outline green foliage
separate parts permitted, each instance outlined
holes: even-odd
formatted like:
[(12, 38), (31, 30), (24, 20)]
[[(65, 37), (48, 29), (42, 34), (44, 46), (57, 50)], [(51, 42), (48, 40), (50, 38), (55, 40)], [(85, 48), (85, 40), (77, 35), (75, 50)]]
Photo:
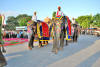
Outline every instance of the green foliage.
[(23, 18), (19, 18), (18, 21), (19, 25), (22, 26), (26, 26), (28, 21), (31, 20), (31, 17), (21, 17)]
[(26, 26), (28, 21), (31, 20), (32, 17), (27, 15), (28, 14), (21, 14), (23, 15), (18, 15), (16, 18), (20, 26)]
[(16, 26), (19, 25), (16, 18), (12, 16), (9, 16), (7, 22), (6, 20), (7, 24), (8, 24), (12, 23), (16, 25)]
[(9, 16), (6, 22), (7, 22), (7, 25), (5, 27), (6, 30), (15, 30), (15, 27), (19, 25), (19, 23), (18, 23), (16, 18), (12, 16)]
[(92, 15), (87, 15), (85, 16), (79, 16), (76, 20), (80, 25), (81, 26), (83, 27), (81, 28), (89, 28), (91, 26), (89, 25), (93, 23), (93, 19)]
[(9, 44), (15, 44), (20, 42), (13, 42), (13, 41)]
[(7, 24), (5, 28), (7, 29), (5, 30), (15, 30), (16, 26), (26, 26), (28, 21), (31, 20), (31, 16), (29, 16), (26, 14), (21, 14), (16, 17), (12, 16), (9, 16), (6, 22), (7, 22)]
[(9, 23), (11, 24), (7, 24), (5, 27), (6, 30), (15, 30), (16, 29), (16, 25), (13, 23)]
[(53, 12), (52, 17), (56, 17), (56, 12)]
[(26, 14), (21, 14), (17, 16), (16, 19), (27, 17), (29, 16)]
[(91, 25), (95, 27), (100, 27), (100, 14), (99, 13), (93, 16), (91, 15), (82, 16), (79, 16), (76, 20), (80, 25), (81, 26), (83, 27), (81, 28), (89, 28), (90, 26)]
[(99, 13), (95, 15), (94, 16), (94, 21), (92, 25), (95, 26), (100, 27), (100, 14)]

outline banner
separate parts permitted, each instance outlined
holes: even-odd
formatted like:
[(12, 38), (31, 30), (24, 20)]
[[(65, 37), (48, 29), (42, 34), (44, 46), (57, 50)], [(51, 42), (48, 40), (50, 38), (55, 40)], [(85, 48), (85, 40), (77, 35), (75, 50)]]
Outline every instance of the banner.
[(2, 16), (2, 25), (6, 25), (5, 20), (5, 16), (3, 14)]

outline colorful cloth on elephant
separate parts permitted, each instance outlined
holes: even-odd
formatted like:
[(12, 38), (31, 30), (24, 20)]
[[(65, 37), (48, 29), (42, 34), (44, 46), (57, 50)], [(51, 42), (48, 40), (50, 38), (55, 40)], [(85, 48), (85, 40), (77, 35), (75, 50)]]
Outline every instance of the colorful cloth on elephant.
[(58, 21), (56, 24), (56, 30), (58, 34), (61, 30), (61, 25)]
[(57, 20), (62, 20), (63, 16), (58, 16), (60, 17), (56, 17)]
[(57, 37), (61, 36), (60, 35), (61, 30), (61, 26), (60, 22), (57, 21), (56, 24), (56, 28), (55, 29)]
[(39, 38), (41, 38), (40, 28), (42, 28), (38, 25), (40, 24), (37, 24), (37, 33)]
[(42, 26), (40, 26), (40, 35), (43, 36), (42, 31)]
[(68, 25), (69, 35), (71, 35), (71, 24), (70, 19), (66, 16), (67, 17)]
[(41, 37), (40, 40), (45, 40), (43, 41), (48, 40), (49, 40), (49, 37)]
[(27, 31), (28, 33), (32, 33), (31, 28), (31, 24), (33, 24), (33, 22), (32, 21), (28, 21), (27, 26)]
[(49, 30), (48, 25), (44, 22), (42, 22), (42, 31), (43, 35), (42, 33), (43, 37), (49, 37), (50, 35), (49, 34)]
[(69, 27), (67, 25), (67, 33), (69, 36)]
[(72, 26), (71, 30), (72, 28), (72, 33), (71, 33), (73, 36), (74, 32), (74, 27)]

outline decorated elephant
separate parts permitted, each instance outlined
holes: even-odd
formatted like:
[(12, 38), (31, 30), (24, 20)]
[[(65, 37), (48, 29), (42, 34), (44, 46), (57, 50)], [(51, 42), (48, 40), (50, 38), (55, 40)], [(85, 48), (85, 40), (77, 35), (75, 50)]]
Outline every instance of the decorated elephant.
[(34, 21), (29, 21), (27, 25), (27, 31), (29, 35), (28, 38), (29, 36), (29, 48), (33, 48), (34, 46), (33, 45), (34, 41), (39, 41), (39, 47), (40, 47), (46, 44), (47, 45), (49, 40), (49, 36), (50, 37), (48, 25), (44, 22), (40, 21), (39, 20), (35, 26)]
[(53, 32), (53, 47), (52, 51), (56, 53), (59, 51), (57, 50), (62, 50), (64, 46), (64, 39), (66, 39), (66, 46), (68, 44), (67, 40), (70, 40), (72, 38), (71, 35), (71, 23), (68, 17), (66, 16), (60, 16), (62, 17), (57, 17), (52, 19), (52, 29), (53, 31), (51, 33)]

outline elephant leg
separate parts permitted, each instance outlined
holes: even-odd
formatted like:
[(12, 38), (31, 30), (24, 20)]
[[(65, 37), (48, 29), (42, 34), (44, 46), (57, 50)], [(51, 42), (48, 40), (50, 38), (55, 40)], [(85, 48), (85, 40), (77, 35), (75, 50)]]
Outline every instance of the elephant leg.
[(32, 38), (31, 47), (34, 48), (34, 35), (33, 33)]
[(64, 46), (64, 32), (62, 32), (60, 42), (60, 49), (62, 50)]
[(54, 52), (56, 48), (56, 44), (57, 46), (55, 36), (53, 42), (53, 47), (52, 51)]
[(32, 36), (30, 37), (29, 44), (29, 48), (32, 49), (34, 47), (33, 44), (34, 37), (32, 33)]
[(75, 35), (73, 35), (73, 43), (75, 40)]
[(30, 37), (28, 45), (29, 49), (32, 50), (31, 43), (31, 37)]
[(45, 41), (43, 41), (43, 44), (45, 44)]
[(58, 51), (57, 40), (57, 39), (54, 35), (53, 46), (52, 52), (55, 52), (56, 55)]
[(42, 43), (39, 38), (39, 46), (37, 47), (41, 48), (42, 44)]
[(68, 40), (66, 40), (66, 47), (68, 44)]
[(76, 34), (75, 40), (77, 43), (77, 36)]
[(46, 46), (48, 43), (48, 41), (46, 41)]

